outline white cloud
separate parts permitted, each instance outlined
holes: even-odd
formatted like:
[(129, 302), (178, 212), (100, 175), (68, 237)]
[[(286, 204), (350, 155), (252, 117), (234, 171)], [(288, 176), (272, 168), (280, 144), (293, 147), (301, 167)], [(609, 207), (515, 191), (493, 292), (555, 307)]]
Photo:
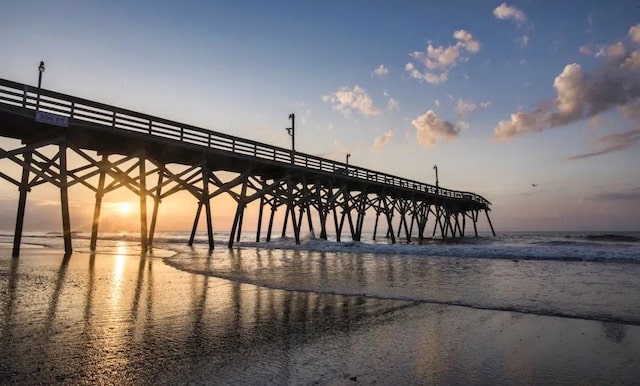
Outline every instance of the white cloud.
[(496, 7), (493, 11), (494, 16), (499, 19), (504, 20), (510, 20), (515, 23), (519, 25), (526, 23), (527, 18), (523, 11), (514, 6), (510, 6), (503, 2), (500, 6)]
[(416, 129), (416, 136), (418, 144), (423, 145), (432, 145), (436, 143), (436, 140), (450, 140), (458, 136), (461, 129), (461, 127), (448, 121), (440, 119), (432, 110), (428, 110), (425, 114), (419, 116), (410, 122)]
[(462, 119), (468, 114), (480, 108), (485, 108), (491, 105), (488, 101), (478, 103), (468, 100), (466, 101), (462, 100), (458, 100), (457, 105), (457, 113), (460, 119)]
[[(515, 24), (519, 28), (524, 28), (530, 31), (533, 27), (533, 25), (527, 25), (527, 17), (523, 11), (514, 6), (510, 6), (503, 2), (500, 6), (496, 7), (493, 11), (494, 16), (499, 19), (504, 20), (508, 20)], [(525, 33), (517, 40), (522, 48), (528, 45), (530, 41), (530, 36)]]
[[(627, 54), (627, 50), (622, 42), (618, 42), (610, 45), (597, 45), (595, 50), (588, 46), (583, 46), (579, 47), (580, 53), (591, 56), (610, 58), (619, 58), (623, 57)], [(628, 34), (630, 40), (636, 43), (640, 43), (640, 24), (630, 27)], [(638, 51), (632, 51), (631, 56), (634, 56), (634, 52)]]
[(521, 134), (541, 131), (546, 129), (565, 125), (584, 118), (591, 118), (602, 112), (615, 108), (632, 109), (634, 105), (640, 98), (640, 67), (631, 64), (639, 55), (634, 53), (626, 57), (615, 57), (607, 61), (592, 73), (585, 73), (580, 65), (575, 63), (567, 65), (555, 79), (553, 85), (556, 91), (555, 99), (542, 104), (537, 108), (529, 112), (522, 112), (512, 113), (509, 120), (500, 121), (494, 130), (494, 136), (499, 139), (505, 140)]
[(383, 149), (390, 142), (394, 136), (394, 132), (390, 130), (380, 136), (375, 137), (373, 142), (373, 146), (374, 150), (378, 151)]
[(628, 33), (628, 34), (632, 41), (633, 41), (636, 43), (640, 43), (640, 23), (631, 27)]
[(640, 50), (636, 50), (631, 53), (623, 62), (621, 66), (628, 69), (633, 71), (637, 71), (640, 70)]
[(633, 146), (636, 142), (640, 142), (640, 128), (639, 128), (625, 132), (618, 132), (609, 134), (599, 137), (596, 141), (596, 149), (590, 152), (569, 157), (570, 160), (575, 160), (587, 158), (625, 150)]
[(640, 97), (635, 100), (625, 105), (619, 107), (618, 109), (621, 115), (627, 119), (634, 121), (640, 120)]
[(323, 101), (332, 103), (334, 109), (340, 112), (345, 116), (349, 116), (354, 111), (366, 116), (374, 116), (379, 114), (380, 110), (374, 106), (373, 101), (362, 87), (355, 85), (352, 90), (347, 87), (342, 87), (334, 93), (329, 95), (323, 96)]
[(475, 53), (479, 52), (480, 48), (480, 43), (474, 38), (472, 34), (471, 34), (465, 30), (459, 30), (454, 32), (454, 38), (459, 40), (459, 45), (464, 48), (471, 53)]
[(448, 80), (448, 71), (462, 61), (467, 61), (469, 57), (463, 56), (468, 53), (473, 54), (479, 52), (480, 48), (480, 43), (474, 38), (472, 34), (464, 30), (458, 30), (454, 32), (453, 37), (457, 40), (455, 44), (447, 46), (435, 46), (430, 43), (424, 52), (418, 51), (414, 51), (410, 53), (410, 57), (426, 68), (422, 71), (416, 68), (416, 66), (412, 61), (406, 64), (405, 69), (413, 78), (433, 84), (437, 84), (442, 83)]
[(372, 76), (380, 76), (387, 75), (389, 71), (383, 64), (381, 64), (372, 72)]
[(595, 57), (605, 57), (618, 58), (623, 56), (627, 53), (621, 41), (617, 43), (598, 47), (598, 51), (595, 53)]

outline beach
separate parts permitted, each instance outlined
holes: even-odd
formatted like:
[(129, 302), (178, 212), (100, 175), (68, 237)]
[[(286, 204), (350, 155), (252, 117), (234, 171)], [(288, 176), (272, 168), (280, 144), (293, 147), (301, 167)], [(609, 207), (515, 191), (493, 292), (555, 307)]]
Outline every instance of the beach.
[[(60, 249), (25, 247), (17, 260), (10, 257), (10, 248), (0, 248), (0, 331), (1, 335), (0, 384), (13, 384), (389, 384), (636, 384), (640, 373), (640, 328), (632, 311), (616, 322), (616, 307), (584, 317), (584, 305), (560, 315), (553, 311), (545, 314), (520, 305), (520, 311), (478, 303), (473, 293), (491, 293), (488, 282), (468, 283), (462, 292), (455, 293), (443, 283), (444, 292), (432, 291), (428, 300), (421, 294), (409, 298), (391, 287), (413, 282), (410, 273), (416, 268), (399, 269), (412, 261), (405, 256), (361, 257), (356, 254), (320, 254), (310, 251), (258, 251), (253, 247), (216, 251), (212, 256), (197, 248), (188, 253), (157, 249), (145, 256), (134, 243), (116, 242), (94, 254), (82, 249), (65, 258)], [(517, 262), (502, 259), (502, 269), (473, 275), (487, 278), (508, 275), (507, 268), (519, 271)], [(478, 269), (476, 260), (457, 260), (445, 281), (456, 280), (453, 272)], [(422, 256), (425, 265), (443, 266), (443, 258)], [(624, 275), (630, 268), (614, 269), (609, 264), (606, 275)], [(633, 287), (634, 272), (630, 273), (628, 286)], [(581, 294), (574, 295), (580, 304)]]

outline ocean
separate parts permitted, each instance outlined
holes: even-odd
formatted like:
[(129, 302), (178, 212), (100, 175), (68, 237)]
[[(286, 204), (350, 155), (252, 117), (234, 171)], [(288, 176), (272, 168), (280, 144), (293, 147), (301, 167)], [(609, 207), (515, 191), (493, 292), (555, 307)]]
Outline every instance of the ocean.
[[(108, 382), (110, 373), (120, 371), (116, 378), (126, 383), (207, 384), (421, 384), (624, 383), (638, 379), (640, 355), (640, 232), (504, 232), (497, 236), (391, 244), (383, 237), (374, 242), (365, 234), (362, 242), (323, 241), (307, 235), (298, 246), (291, 238), (256, 243), (250, 231), (231, 249), (227, 249), (228, 234), (215, 234), (215, 249), (209, 252), (205, 235), (199, 234), (193, 247), (187, 246), (188, 232), (160, 232), (155, 235), (153, 251), (142, 257), (136, 235), (101, 234), (97, 254), (90, 254), (88, 233), (73, 233), (74, 255), (63, 259), (60, 233), (25, 233), (22, 259), (9, 259), (12, 233), (0, 233), (3, 339), (14, 359), (0, 359), (0, 380), (10, 383), (31, 383), (34, 371), (41, 379), (65, 382)], [(64, 350), (51, 347), (53, 355), (69, 355), (70, 370), (59, 369), (38, 356), (38, 350), (60, 341), (61, 334), (74, 344)], [(101, 354), (94, 378), (84, 371), (87, 346)], [(28, 344), (42, 334), (49, 338), (36, 349)], [(105, 355), (99, 345), (113, 342), (120, 339)], [(36, 370), (23, 363), (25, 359), (41, 364)], [(554, 356), (569, 363), (549, 361)]]

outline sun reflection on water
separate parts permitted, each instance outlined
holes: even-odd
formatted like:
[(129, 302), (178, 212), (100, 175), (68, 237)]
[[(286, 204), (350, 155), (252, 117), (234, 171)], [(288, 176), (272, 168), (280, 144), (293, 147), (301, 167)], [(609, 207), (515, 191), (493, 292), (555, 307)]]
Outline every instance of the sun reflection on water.
[(116, 251), (115, 257), (113, 273), (113, 282), (111, 290), (111, 296), (110, 296), (112, 307), (115, 307), (118, 303), (121, 295), (122, 289), (122, 285), (125, 268), (126, 260), (126, 255), (128, 251), (127, 247), (122, 241), (116, 246), (115, 253)]

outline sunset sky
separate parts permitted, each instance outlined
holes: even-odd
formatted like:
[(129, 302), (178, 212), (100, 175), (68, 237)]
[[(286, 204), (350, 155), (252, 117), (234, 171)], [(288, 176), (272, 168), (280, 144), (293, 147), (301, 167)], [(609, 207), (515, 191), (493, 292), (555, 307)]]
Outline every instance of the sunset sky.
[[(0, 14), (0, 78), (36, 85), (39, 61), (45, 61), (44, 88), (287, 148), (291, 142), (286, 132), (288, 113), (296, 113), (296, 150), (342, 162), (349, 152), (351, 164), (435, 184), (433, 165), (438, 164), (440, 186), (479, 193), (492, 202), (492, 220), (497, 230), (640, 230), (640, 1), (551, 1), (247, 1), (24, 1), (5, 1)], [(6, 183), (0, 183), (1, 228), (12, 229), (18, 189)], [(33, 190), (28, 206), (31, 214), (58, 199), (54, 189)], [(93, 201), (94, 194), (80, 189), (70, 196), (76, 205)], [(172, 221), (188, 229), (189, 218)]]

